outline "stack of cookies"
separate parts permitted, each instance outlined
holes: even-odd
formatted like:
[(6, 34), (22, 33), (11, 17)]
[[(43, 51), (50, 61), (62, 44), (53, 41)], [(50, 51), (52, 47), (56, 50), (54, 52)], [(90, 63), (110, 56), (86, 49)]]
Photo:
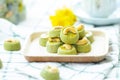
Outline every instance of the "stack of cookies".
[(94, 41), (94, 39), (93, 35), (91, 31), (86, 31), (84, 27), (85, 26), (81, 24), (75, 27), (74, 26), (66, 27), (59, 26), (55, 27), (49, 31), (48, 32), (47, 34), (43, 36), (43, 35), (44, 34), (40, 35), (39, 42), (40, 45), (46, 47), (47, 51), (50, 53), (56, 53), (60, 55), (75, 55), (79, 53), (87, 53), (91, 51), (91, 45)]

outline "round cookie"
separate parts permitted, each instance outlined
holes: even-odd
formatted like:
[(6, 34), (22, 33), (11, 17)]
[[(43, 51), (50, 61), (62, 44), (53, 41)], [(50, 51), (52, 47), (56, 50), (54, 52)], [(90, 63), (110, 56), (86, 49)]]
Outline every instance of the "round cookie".
[(89, 40), (85, 37), (84, 38), (78, 41), (76, 45), (76, 50), (77, 48), (78, 53), (87, 53), (91, 51), (91, 45)]
[(48, 36), (51, 37), (60, 37), (60, 32), (63, 27), (62, 26), (59, 26), (55, 27), (51, 30), (49, 31)]
[(39, 44), (44, 47), (45, 47), (48, 40), (48, 38), (47, 34), (41, 34), (39, 38)]
[(79, 35), (79, 39), (81, 39), (85, 36), (85, 32), (84, 25), (80, 24), (77, 28)]
[(76, 48), (72, 45), (68, 44), (64, 44), (58, 48), (58, 54), (63, 55), (76, 55), (77, 53)]
[(60, 37), (63, 42), (67, 44), (74, 44), (78, 41), (79, 37), (79, 34), (77, 30), (73, 27), (67, 27), (63, 29), (62, 29), (60, 33)]
[(90, 31), (86, 31), (86, 34), (85, 36), (92, 44), (94, 41), (93, 33)]
[(40, 74), (45, 80), (59, 80), (60, 79), (59, 72), (58, 68), (53, 66), (45, 66), (42, 70)]
[(0, 69), (1, 69), (3, 65), (2, 66), (2, 62), (0, 58)]
[(49, 53), (57, 53), (58, 47), (63, 44), (60, 40), (60, 38), (49, 38), (46, 45), (46, 48)]
[(5, 41), (4, 42), (4, 49), (10, 51), (17, 51), (21, 49), (20, 41), (16, 39), (9, 39)]

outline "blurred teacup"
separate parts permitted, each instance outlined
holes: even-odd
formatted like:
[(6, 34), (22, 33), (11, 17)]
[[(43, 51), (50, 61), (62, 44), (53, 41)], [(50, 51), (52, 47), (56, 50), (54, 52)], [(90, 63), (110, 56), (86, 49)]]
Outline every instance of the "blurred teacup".
[(100, 18), (105, 18), (109, 16), (115, 11), (116, 7), (116, 0), (82, 0), (81, 3), (82, 9), (90, 15), (90, 16)]

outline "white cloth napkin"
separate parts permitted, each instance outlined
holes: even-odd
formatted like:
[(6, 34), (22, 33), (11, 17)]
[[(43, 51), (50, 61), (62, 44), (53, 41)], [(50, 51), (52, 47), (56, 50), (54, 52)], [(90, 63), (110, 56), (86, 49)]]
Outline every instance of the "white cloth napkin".
[[(94, 63), (68, 63), (60, 62), (62, 63), (54, 62), (26, 62), (26, 61), (22, 63), (17, 63), (21, 65), (15, 67), (14, 69), (17, 74), (20, 74), (24, 76), (28, 76), (31, 77), (31, 80), (43, 80), (43, 79), (40, 75), (40, 73), (42, 69), (45, 65), (50, 65), (58, 67), (58, 68), (60, 72), (60, 80), (119, 80), (118, 73), (118, 69), (117, 69), (119, 65), (118, 64), (119, 49), (118, 44), (119, 44), (118, 39), (118, 27), (112, 26), (114, 27), (110, 27), (111, 26), (107, 27), (101, 27), (102, 31), (104, 29), (107, 33), (108, 34), (110, 39), (109, 50), (108, 54), (104, 60), (100, 62)], [(27, 31), (24, 31), (24, 28), (20, 28), (12, 25), (12, 24), (8, 26), (8, 23), (7, 23), (3, 20), (1, 20), (2, 23), (0, 24), (0, 32), (4, 33), (4, 35), (9, 35), (16, 36), (20, 39), (25, 37), (29, 32), (29, 30), (27, 34)], [(36, 30), (34, 28), (34, 27), (32, 29)], [(21, 31), (23, 31), (22, 33), (21, 35)], [(2, 27), (1, 26), (4, 26), (4, 28)], [(25, 33), (26, 33), (26, 35), (24, 35)], [(2, 25), (3, 23), (4, 25)], [(7, 25), (5, 25), (6, 23)], [(19, 33), (20, 31), (20, 35)]]
[(119, 50), (118, 43), (118, 35), (117, 37), (118, 33), (117, 34), (118, 30), (118, 29), (114, 27), (111, 28), (107, 27), (108, 28), (104, 27), (100, 28), (106, 30), (106, 33), (107, 31), (110, 39), (109, 50), (108, 54), (104, 60), (100, 62), (94, 63), (65, 63), (49, 62), (37, 62), (29, 63), (26, 65), (27, 64), (17, 67), (16, 66), (16, 70), (21, 73), (31, 76), (34, 78), (37, 78), (38, 80), (42, 80), (42, 77), (40, 75), (41, 69), (46, 65), (53, 65), (57, 66), (60, 71), (60, 75), (61, 79), (59, 80), (117, 80), (118, 78), (118, 72), (116, 66), (118, 63)]

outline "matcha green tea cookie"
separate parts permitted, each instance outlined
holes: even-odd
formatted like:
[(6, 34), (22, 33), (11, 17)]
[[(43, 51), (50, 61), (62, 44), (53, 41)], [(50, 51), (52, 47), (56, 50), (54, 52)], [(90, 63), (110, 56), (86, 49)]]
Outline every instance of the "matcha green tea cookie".
[(70, 44), (74, 44), (78, 41), (79, 37), (79, 34), (77, 30), (73, 27), (67, 27), (63, 29), (62, 28), (60, 35), (61, 40), (65, 43)]
[(44, 47), (45, 47), (48, 40), (48, 37), (46, 33), (42, 34), (41, 33), (39, 40), (39, 44)]
[(2, 66), (2, 62), (0, 58), (0, 69), (1, 69), (3, 65)]
[(76, 48), (79, 53), (86, 53), (91, 51), (91, 45), (89, 40), (85, 37), (84, 38), (78, 41), (76, 45)]
[(58, 68), (53, 66), (45, 66), (40, 73), (41, 76), (46, 80), (59, 80), (60, 79), (59, 72)]
[(51, 37), (60, 37), (60, 32), (63, 27), (62, 26), (59, 26), (55, 27), (51, 30), (49, 31), (48, 36)]
[(72, 45), (68, 44), (64, 44), (58, 48), (58, 54), (63, 55), (76, 55), (77, 53), (76, 48)]
[(95, 41), (94, 40), (93, 33), (90, 31), (86, 31), (86, 35), (85, 35), (87, 38), (91, 43)]
[(79, 35), (80, 40), (81, 39), (85, 36), (85, 32), (84, 25), (80, 24), (77, 28)]
[(21, 49), (20, 41), (16, 39), (9, 39), (5, 41), (4, 42), (4, 49), (10, 51), (17, 51)]
[(62, 44), (63, 44), (60, 40), (60, 38), (49, 38), (46, 44), (46, 48), (49, 53), (57, 53), (58, 47)]

